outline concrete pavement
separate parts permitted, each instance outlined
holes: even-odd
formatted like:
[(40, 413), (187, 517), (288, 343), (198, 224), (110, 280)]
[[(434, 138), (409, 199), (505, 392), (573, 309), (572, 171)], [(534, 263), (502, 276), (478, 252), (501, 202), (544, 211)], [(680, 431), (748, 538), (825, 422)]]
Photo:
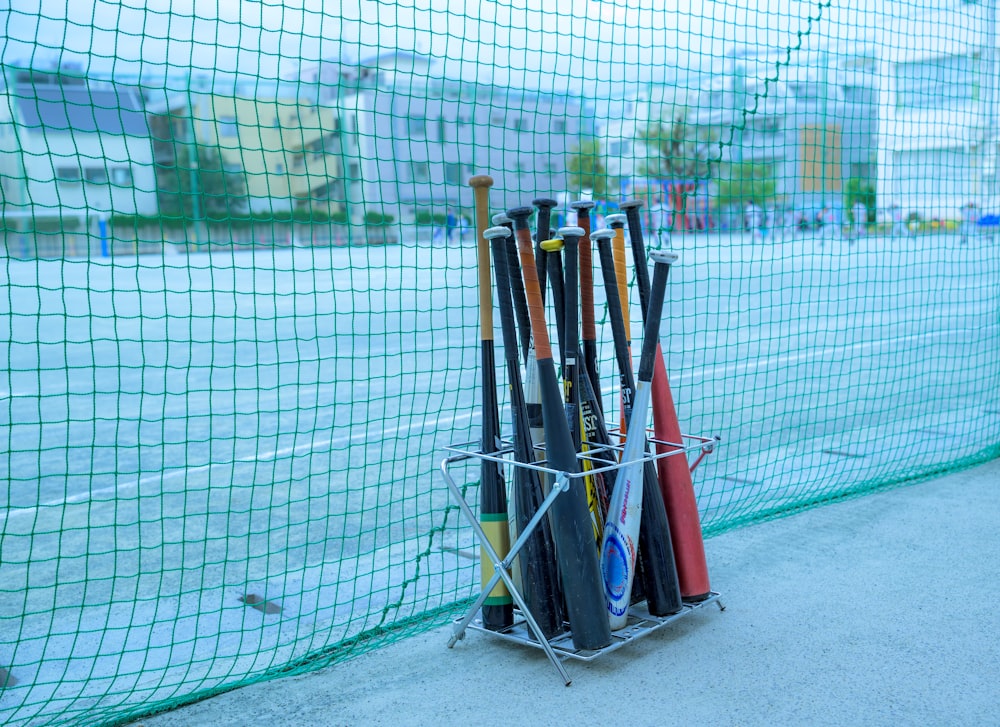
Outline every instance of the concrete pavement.
[(1000, 613), (994, 605), (1000, 595), (1000, 459), (977, 467), (913, 485), (841, 502), (724, 534), (706, 542), (713, 587), (722, 593), (727, 611), (709, 607), (591, 663), (565, 662), (574, 684), (566, 688), (541, 651), (507, 644), (472, 631), (450, 651), (445, 646), (451, 628), (440, 628), (314, 673), (254, 685), (136, 723), (152, 727), (187, 725), (461, 725), (514, 723), (528, 725), (619, 723), (635, 726), (710, 723), (722, 725), (994, 725), (1000, 718)]

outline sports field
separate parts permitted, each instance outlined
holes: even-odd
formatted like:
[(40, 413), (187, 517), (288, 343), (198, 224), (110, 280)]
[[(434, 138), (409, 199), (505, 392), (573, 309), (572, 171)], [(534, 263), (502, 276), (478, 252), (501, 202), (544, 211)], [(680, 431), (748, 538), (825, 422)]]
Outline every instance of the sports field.
[[(0, 277), (8, 295), (0, 304), (0, 353), (9, 364), (0, 381), (0, 427), (8, 454), (0, 459), (0, 476), (11, 484), (0, 491), (0, 663), (19, 680), (0, 694), (0, 722), (43, 723), (45, 713), (80, 707), (99, 715), (103, 705), (166, 699), (268, 669), (364, 632), (472, 595), (476, 572), (471, 535), (452, 509), (437, 469), (444, 445), (477, 437), (478, 328), (474, 246), (410, 245), (286, 250), (72, 261), (3, 261)], [(682, 259), (671, 271), (662, 336), (683, 430), (721, 437), (722, 444), (695, 475), (706, 532), (713, 533), (776, 510), (931, 471), (990, 448), (1000, 435), (998, 332), (1000, 252), (990, 236), (961, 245), (957, 236), (821, 241), (810, 237), (755, 244), (740, 235), (689, 235), (673, 240)], [(608, 392), (615, 381), (610, 326), (601, 326), (603, 377)], [(257, 593), (281, 609), (263, 614), (239, 600)], [(633, 331), (641, 330), (633, 300)]]

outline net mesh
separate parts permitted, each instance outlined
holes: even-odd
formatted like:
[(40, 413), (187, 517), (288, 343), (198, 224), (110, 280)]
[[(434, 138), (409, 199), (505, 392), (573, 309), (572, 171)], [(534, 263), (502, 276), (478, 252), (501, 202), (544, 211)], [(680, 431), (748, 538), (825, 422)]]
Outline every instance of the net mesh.
[[(477, 548), (436, 471), (445, 445), (478, 437), (479, 336), (470, 174), (492, 174), (494, 212), (555, 196), (557, 227), (574, 199), (593, 197), (599, 224), (624, 199), (641, 198), (647, 244), (680, 251), (667, 291), (662, 345), (684, 432), (721, 437), (721, 447), (695, 473), (705, 534), (969, 465), (1000, 454), (998, 323), (996, 2), (771, 3), (767, 10), (708, 0), (671, 12), (637, 0), (580, 1), (555, 11), (539, 2), (263, 3), (200, 4), (154, 0), (95, 4), (16, 0), (1, 9), (0, 185), (2, 189), (0, 433), (0, 722), (18, 725), (122, 722), (240, 685), (326, 665), (444, 622), (477, 592)], [(603, 307), (598, 313), (601, 371), (609, 395), (614, 385), (613, 340)], [(474, 499), (478, 470), (457, 473)]]

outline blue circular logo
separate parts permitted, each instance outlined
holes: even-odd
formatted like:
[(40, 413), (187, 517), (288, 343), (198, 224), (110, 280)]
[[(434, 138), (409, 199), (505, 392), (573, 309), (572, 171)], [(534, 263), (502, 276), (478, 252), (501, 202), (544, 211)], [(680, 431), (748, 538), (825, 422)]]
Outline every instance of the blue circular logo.
[(628, 597), (626, 591), (630, 567), (627, 549), (617, 536), (613, 535), (608, 538), (602, 560), (604, 581), (606, 594), (610, 600), (617, 601)]

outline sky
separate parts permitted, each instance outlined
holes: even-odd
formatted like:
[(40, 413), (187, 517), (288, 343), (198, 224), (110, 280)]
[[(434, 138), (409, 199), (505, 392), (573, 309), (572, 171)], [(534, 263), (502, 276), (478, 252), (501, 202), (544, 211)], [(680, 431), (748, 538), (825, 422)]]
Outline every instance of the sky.
[(874, 38), (874, 31), (887, 17), (954, 3), (959, 0), (761, 0), (558, 0), (559, 12), (550, 12), (556, 0), (399, 0), (121, 0), (0, 0), (0, 53), (4, 60), (74, 61), (94, 70), (153, 74), (165, 65), (197, 71), (257, 74), (269, 78), (294, 72), (299, 63), (326, 57), (366, 57), (376, 50), (398, 48), (432, 55), (444, 75), (534, 87), (658, 80), (670, 69), (704, 68), (734, 44), (781, 48), (797, 45), (801, 33), (806, 47)]

